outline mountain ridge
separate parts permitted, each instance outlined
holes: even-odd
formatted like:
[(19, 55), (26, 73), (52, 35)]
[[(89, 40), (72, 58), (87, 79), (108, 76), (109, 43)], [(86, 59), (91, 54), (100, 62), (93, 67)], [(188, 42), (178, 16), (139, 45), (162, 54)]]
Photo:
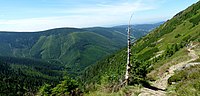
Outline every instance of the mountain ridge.
[[(61, 62), (67, 66), (65, 67), (71, 67), (71, 68), (79, 66), (81, 67), (76, 69), (81, 70), (83, 69), (89, 65), (96, 62), (96, 60), (101, 59), (105, 56), (110, 54), (117, 50), (126, 46), (126, 31), (123, 27), (119, 30), (114, 28), (94, 27), (90, 27), (92, 28), (58, 28), (35, 32), (0, 32), (0, 44), (2, 45), (0, 48), (0, 55), (3, 56), (25, 57), (28, 58), (45, 59), (47, 60), (52, 59)], [(142, 35), (140, 34), (141, 35), (134, 34), (135, 37), (138, 38), (148, 33), (148, 31), (142, 31)], [(97, 52), (98, 55), (93, 55), (92, 56), (93, 52)]]

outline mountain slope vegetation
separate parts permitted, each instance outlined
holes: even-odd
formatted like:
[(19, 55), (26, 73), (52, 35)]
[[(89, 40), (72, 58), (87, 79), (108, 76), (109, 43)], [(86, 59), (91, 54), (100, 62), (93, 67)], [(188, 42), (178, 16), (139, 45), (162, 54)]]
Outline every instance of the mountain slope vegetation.
[[(174, 65), (189, 59), (188, 53), (186, 49), (186, 45), (188, 46), (191, 44), (198, 45), (200, 42), (200, 22), (199, 18), (200, 14), (200, 1), (185, 10), (179, 13), (169, 20), (145, 36), (135, 42), (131, 48), (132, 52), (132, 75), (131, 84), (141, 84), (144, 86), (151, 86), (146, 82), (157, 80), (167, 71), (170, 66)], [(105, 88), (111, 92), (119, 85), (119, 82), (123, 82), (124, 78), (126, 63), (126, 56), (127, 58), (126, 48), (112, 55), (106, 59), (98, 62), (94, 65), (91, 66), (86, 69), (81, 78), (84, 83), (84, 86), (87, 86), (86, 90), (100, 90), (100, 92), (106, 92), (101, 90), (102, 87)], [(195, 90), (199, 90), (197, 86)], [(198, 81), (200, 79), (194, 78)], [(195, 47), (196, 50), (199, 47)], [(199, 50), (197, 53), (199, 54)], [(196, 83), (197, 85), (200, 83)]]
[[(69, 72), (78, 72), (82, 70), (86, 67), (92, 64), (106, 56), (125, 46), (126, 46), (126, 31), (124, 28), (120, 27), (116, 29), (117, 28), (115, 28), (114, 28), (92, 27), (94, 28), (84, 28), (80, 29), (76, 28), (60, 28), (54, 29), (38, 32), (0, 32), (0, 56), (17, 57), (21, 57), (37, 59), (49, 60), (53, 60), (65, 65)], [(143, 36), (149, 32), (148, 30), (141, 32), (144, 34), (134, 34), (133, 37), (139, 38), (139, 37)], [(153, 24), (151, 25), (145, 25), (150, 27), (151, 29)], [(134, 30), (139, 31), (139, 28)], [(154, 27), (159, 25), (154, 24), (156, 25)]]
[[(54, 29), (38, 32), (0, 32), (0, 67), (0, 77), (1, 75), (0, 84), (1, 86), (0, 91), (0, 95), (15, 95), (19, 96), (24, 95), (35, 95), (39, 91), (45, 93), (46, 87), (53, 88), (48, 90), (53, 92), (52, 95), (62, 91), (58, 91), (58, 89), (68, 86), (68, 84), (72, 84), (72, 88), (76, 88), (77, 86), (76, 82), (71, 78), (68, 77), (68, 74), (74, 78), (86, 67), (105, 57), (126, 45), (126, 33), (117, 30), (112, 28), (95, 27), (93, 28), (85, 28), (81, 29), (73, 28), (62, 28)], [(58, 82), (64, 80), (62, 85)], [(42, 85), (44, 89), (39, 90)], [(121, 30), (126, 30), (122, 28)], [(67, 90), (71, 90), (70, 88)], [(147, 33), (147, 31), (144, 32)]]
[[(110, 31), (109, 34), (111, 36), (119, 35), (118, 38), (109, 38), (103, 35), (94, 32), (90, 32), (86, 30), (81, 29), (69, 28), (59, 28), (61, 29), (46, 30), (48, 31), (29, 33), (23, 33), (1, 32), (0, 35), (1, 39), (0, 42), (1, 46), (0, 51), (1, 56), (20, 57), (32, 58), (48, 60), (54, 60), (63, 64), (70, 68), (76, 68), (76, 71), (84, 69), (85, 67), (99, 59), (115, 51), (124, 46), (125, 46), (125, 36)], [(96, 52), (96, 54), (92, 53)]]

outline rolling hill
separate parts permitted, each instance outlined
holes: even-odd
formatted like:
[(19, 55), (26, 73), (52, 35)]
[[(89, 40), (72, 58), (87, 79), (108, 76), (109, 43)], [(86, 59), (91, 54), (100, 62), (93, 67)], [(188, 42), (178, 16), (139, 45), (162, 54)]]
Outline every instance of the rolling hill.
[(126, 37), (118, 33), (113, 32), (109, 31), (108, 35), (109, 37), (93, 32), (87, 30), (71, 28), (62, 28), (58, 29), (54, 29), (40, 32), (27, 33), (19, 32), (21, 33), (7, 32), (1, 32), (0, 35), (1, 40), (0, 41), (1, 46), (0, 49), (0, 55), (3, 56), (18, 57), (31, 58), (47, 60), (54, 60), (59, 62), (62, 64), (66, 65), (66, 67), (77, 69), (76, 71), (84, 68), (90, 64), (95, 62), (97, 60), (125, 46), (125, 41)]
[[(80, 29), (76, 28), (60, 28), (43, 31), (37, 32), (0, 32), (0, 56), (15, 57), (41, 59), (48, 61), (49, 60), (53, 60), (59, 62), (64, 65), (70, 72), (77, 72), (82, 70), (86, 67), (105, 57), (118, 50), (126, 46), (126, 31), (123, 27), (113, 28), (94, 27), (92, 28), (84, 28)], [(149, 32), (150, 31), (141, 31), (136, 29), (134, 30), (138, 32), (138, 34), (134, 34), (133, 37), (139, 38), (139, 37), (143, 36)], [(150, 27), (154, 25), (153, 23)], [(159, 25), (155, 24), (155, 26)]]

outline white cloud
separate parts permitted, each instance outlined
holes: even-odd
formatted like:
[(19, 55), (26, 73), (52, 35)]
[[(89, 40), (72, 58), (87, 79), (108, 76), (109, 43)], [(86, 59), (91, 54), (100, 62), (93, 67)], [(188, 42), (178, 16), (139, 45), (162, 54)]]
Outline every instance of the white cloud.
[[(37, 31), (44, 30), (52, 28), (65, 27), (83, 27), (102, 26), (106, 26), (120, 24), (128, 22), (129, 19), (132, 12), (138, 12), (155, 9), (157, 7), (153, 4), (145, 3), (140, 0), (135, 1), (137, 2), (130, 2), (118, 3), (113, 5), (105, 4), (99, 4), (98, 6), (74, 8), (65, 10), (64, 9), (57, 12), (60, 13), (65, 13), (69, 15), (63, 16), (46, 17), (40, 18), (29, 18), (25, 19), (7, 20), (0, 20), (0, 30), (5, 31)], [(135, 19), (134, 20), (136, 20), (133, 22), (137, 23), (142, 22)], [(149, 2), (156, 1), (154, 0), (146, 0)]]

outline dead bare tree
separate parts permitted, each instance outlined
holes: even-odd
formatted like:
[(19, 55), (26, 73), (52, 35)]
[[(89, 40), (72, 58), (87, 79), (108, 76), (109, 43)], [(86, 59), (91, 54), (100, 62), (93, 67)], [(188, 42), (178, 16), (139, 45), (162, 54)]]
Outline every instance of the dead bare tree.
[(131, 62), (130, 57), (131, 59), (131, 20), (133, 16), (133, 13), (130, 18), (128, 28), (127, 41), (128, 45), (127, 54), (127, 61), (126, 70), (125, 77), (125, 81), (124, 81), (126, 85), (128, 85), (130, 80), (130, 73), (132, 65)]

